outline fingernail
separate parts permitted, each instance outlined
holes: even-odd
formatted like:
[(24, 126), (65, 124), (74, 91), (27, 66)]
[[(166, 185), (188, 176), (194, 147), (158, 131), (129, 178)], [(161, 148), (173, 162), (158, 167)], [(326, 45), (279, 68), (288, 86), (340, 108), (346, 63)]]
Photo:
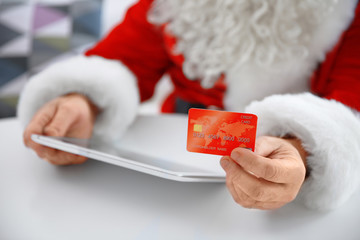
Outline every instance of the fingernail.
[(224, 170), (228, 169), (230, 163), (228, 159), (223, 159), (225, 158), (221, 159), (220, 164), (221, 166)]
[(237, 159), (235, 160), (240, 159), (240, 153), (236, 151), (233, 151), (231, 154), (231, 158), (235, 159)]

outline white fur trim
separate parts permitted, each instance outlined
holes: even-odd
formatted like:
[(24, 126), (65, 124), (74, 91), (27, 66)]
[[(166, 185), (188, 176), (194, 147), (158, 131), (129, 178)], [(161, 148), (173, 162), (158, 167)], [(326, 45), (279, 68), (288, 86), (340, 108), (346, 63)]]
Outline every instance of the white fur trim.
[(136, 116), (137, 110), (139, 103), (139, 95), (135, 76), (120, 62), (106, 59), (96, 56), (87, 57), (83, 56), (78, 56), (53, 65), (31, 79), (24, 89), (21, 95), (18, 108), (18, 117), (25, 127), (30, 121), (39, 108), (49, 101), (57, 97), (73, 92), (77, 92), (86, 95), (93, 103), (99, 107), (102, 111), (97, 118), (94, 129), (94, 135), (99, 135), (114, 138), (118, 138), (127, 128)]
[(257, 114), (259, 119), (258, 126), (258, 135), (283, 136), (287, 134), (293, 134), (301, 140), (306, 151), (310, 154), (307, 159), (307, 165), (311, 169), (309, 177), (304, 183), (297, 199), (303, 202), (309, 207), (323, 210), (336, 208), (345, 202), (354, 192), (360, 184), (360, 120), (351, 110), (340, 103), (333, 100), (322, 99), (311, 94), (307, 93), (295, 95), (277, 95), (269, 97), (260, 102), (255, 102), (246, 108), (246, 111)]

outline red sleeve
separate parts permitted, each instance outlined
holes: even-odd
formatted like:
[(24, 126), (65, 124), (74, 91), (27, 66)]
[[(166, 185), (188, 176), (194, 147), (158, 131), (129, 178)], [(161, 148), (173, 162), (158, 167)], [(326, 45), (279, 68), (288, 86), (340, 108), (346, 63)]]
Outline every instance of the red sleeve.
[(163, 39), (160, 28), (150, 24), (147, 20), (147, 15), (153, 0), (141, 0), (129, 9), (122, 23), (117, 26), (111, 31), (109, 35), (102, 40), (94, 47), (85, 53), (86, 56), (97, 55), (109, 59), (119, 60), (129, 68), (134, 73), (138, 80), (138, 84), (141, 98), (142, 101), (149, 99), (153, 94), (155, 86), (170, 64), (169, 58), (163, 43)]
[(322, 97), (330, 99), (334, 99), (360, 112), (360, 4), (358, 4), (356, 10), (354, 19), (350, 26), (343, 34), (340, 40), (334, 49), (326, 55), (326, 59), (315, 73), (312, 79), (312, 91)]

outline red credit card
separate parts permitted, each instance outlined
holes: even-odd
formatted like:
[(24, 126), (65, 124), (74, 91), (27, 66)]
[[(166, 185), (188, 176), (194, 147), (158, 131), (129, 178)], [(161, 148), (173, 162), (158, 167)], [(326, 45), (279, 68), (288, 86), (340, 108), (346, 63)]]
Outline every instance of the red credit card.
[(233, 112), (199, 109), (193, 108), (189, 110), (188, 119), (187, 151), (193, 152), (220, 155), (230, 155), (233, 149), (240, 147), (247, 148), (254, 151), (257, 125), (257, 115), (252, 114)]

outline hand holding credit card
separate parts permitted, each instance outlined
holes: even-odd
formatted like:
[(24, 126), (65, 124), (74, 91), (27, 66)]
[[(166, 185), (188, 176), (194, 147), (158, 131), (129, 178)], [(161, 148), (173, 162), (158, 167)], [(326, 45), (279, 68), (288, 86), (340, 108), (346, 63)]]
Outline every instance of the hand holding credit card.
[(223, 111), (200, 109), (193, 108), (189, 110), (188, 121), (187, 150), (191, 152), (219, 155), (230, 155), (233, 149), (240, 147), (247, 148), (254, 151), (257, 125), (257, 116), (253, 114)]

